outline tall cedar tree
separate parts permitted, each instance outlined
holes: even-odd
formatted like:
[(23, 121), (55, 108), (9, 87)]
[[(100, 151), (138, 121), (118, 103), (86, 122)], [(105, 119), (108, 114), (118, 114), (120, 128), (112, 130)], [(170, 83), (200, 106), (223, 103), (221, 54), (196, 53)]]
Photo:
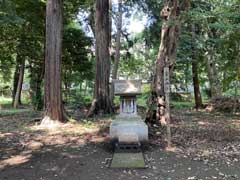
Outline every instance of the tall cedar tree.
[(96, 73), (95, 78), (94, 95), (94, 99), (92, 103), (92, 105), (89, 111), (87, 116), (89, 116), (95, 114), (103, 113), (104, 114), (108, 114), (113, 112), (113, 109), (112, 104), (110, 98), (109, 84), (110, 70), (110, 60), (109, 47), (110, 41), (109, 43), (110, 37), (109, 39), (110, 34), (109, 21), (109, 0), (97, 0), (96, 2), (95, 25), (95, 31), (96, 45), (95, 49), (96, 59)]
[(40, 125), (50, 126), (56, 124), (60, 122), (64, 122), (66, 119), (62, 102), (61, 83), (61, 66), (62, 46), (62, 42), (63, 20), (63, 9), (62, 0), (48, 0), (47, 4), (46, 13), (46, 39), (45, 62), (45, 116)]

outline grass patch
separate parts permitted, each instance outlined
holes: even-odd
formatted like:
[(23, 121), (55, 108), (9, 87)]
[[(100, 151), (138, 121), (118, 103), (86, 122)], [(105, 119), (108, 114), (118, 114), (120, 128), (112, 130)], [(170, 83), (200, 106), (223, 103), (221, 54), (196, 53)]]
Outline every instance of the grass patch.
[(170, 106), (175, 109), (189, 109), (194, 107), (194, 102), (180, 102), (172, 101), (171, 103), (170, 101)]
[(27, 112), (31, 113), (33, 111), (29, 109), (8, 109), (6, 110), (0, 110), (0, 117), (3, 116), (8, 116), (17, 115), (23, 113), (27, 113)]
[(88, 120), (83, 120), (83, 124), (82, 122), (83, 127), (91, 129), (89, 128), (95, 128), (96, 126), (97, 125), (93, 122)]
[(34, 110), (27, 108), (29, 109), (25, 108), (27, 109), (23, 108), (25, 109), (17, 109), (11, 108), (13, 109), (8, 109), (0, 110), (0, 117), (11, 116), (22, 116), (30, 118), (39, 117), (39, 116), (41, 112), (37, 111), (32, 111)]
[(12, 98), (4, 97), (0, 97), (0, 105), (7, 105), (12, 103)]

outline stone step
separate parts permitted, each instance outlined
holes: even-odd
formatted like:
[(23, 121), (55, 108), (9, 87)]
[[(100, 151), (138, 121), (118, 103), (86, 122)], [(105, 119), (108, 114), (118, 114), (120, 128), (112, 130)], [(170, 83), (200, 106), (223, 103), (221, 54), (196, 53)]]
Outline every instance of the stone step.
[(143, 155), (143, 153), (139, 152), (141, 153), (114, 153), (113, 157), (110, 168), (145, 168), (145, 163)]

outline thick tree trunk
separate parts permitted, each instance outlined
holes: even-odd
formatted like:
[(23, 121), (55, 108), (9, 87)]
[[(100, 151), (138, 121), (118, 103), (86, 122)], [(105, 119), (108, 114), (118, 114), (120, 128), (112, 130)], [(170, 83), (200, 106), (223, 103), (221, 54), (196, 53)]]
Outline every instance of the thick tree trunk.
[(45, 116), (40, 125), (49, 126), (54, 125), (65, 121), (66, 117), (64, 113), (64, 108), (62, 103), (61, 80), (61, 67), (62, 45), (62, 41), (63, 19), (63, 9), (62, 0), (48, 0), (47, 4), (46, 19), (46, 39), (45, 62)]
[[(118, 0), (118, 16), (117, 29), (116, 46), (116, 51), (114, 65), (112, 73), (112, 80), (117, 79), (117, 74), (119, 65), (120, 57), (121, 41), (122, 24), (122, 13), (123, 15), (122, 6), (122, 0)], [(112, 82), (111, 87), (111, 101), (113, 105), (114, 97), (114, 85)]]
[(195, 25), (192, 25), (191, 29), (192, 33), (192, 70), (194, 91), (195, 105), (196, 109), (201, 108), (202, 106), (202, 99), (201, 94), (199, 81), (198, 74), (198, 61), (197, 63), (195, 52), (196, 54), (195, 47), (195, 42), (196, 38), (195, 29)]
[(95, 78), (94, 95), (94, 99), (91, 107), (87, 115), (88, 116), (101, 113), (108, 114), (113, 112), (113, 108), (111, 103), (109, 89), (110, 66), (109, 43), (109, 0), (97, 0), (96, 3), (96, 11), (95, 26), (96, 48), (96, 73)]
[(19, 74), (18, 82), (16, 92), (14, 99), (13, 107), (16, 108), (18, 108), (20, 104), (19, 104), (21, 96), (22, 88), (23, 81), (24, 77), (25, 63), (25, 59), (23, 60), (22, 61)]
[(210, 50), (205, 53), (206, 57), (206, 61), (208, 73), (208, 76), (210, 84), (211, 94), (211, 98), (213, 99), (217, 97), (220, 97), (222, 94), (221, 87), (216, 66), (213, 55), (213, 50)]

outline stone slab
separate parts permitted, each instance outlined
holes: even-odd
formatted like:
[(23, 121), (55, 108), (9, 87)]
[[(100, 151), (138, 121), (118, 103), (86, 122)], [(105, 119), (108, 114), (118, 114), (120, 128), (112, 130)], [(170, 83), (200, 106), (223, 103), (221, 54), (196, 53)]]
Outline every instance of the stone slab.
[(145, 168), (145, 163), (144, 158), (142, 153), (114, 153), (110, 168)]

